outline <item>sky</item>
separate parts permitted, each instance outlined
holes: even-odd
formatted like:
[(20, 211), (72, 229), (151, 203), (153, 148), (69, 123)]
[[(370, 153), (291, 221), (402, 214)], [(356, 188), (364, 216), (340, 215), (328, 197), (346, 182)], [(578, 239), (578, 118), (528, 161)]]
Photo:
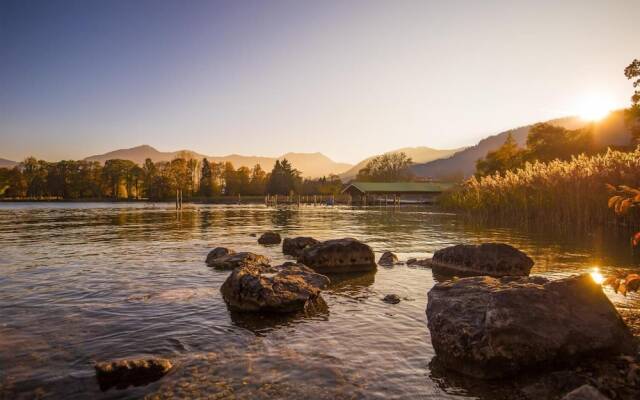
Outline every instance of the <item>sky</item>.
[(147, 143), (163, 151), (189, 149), (208, 155), (237, 154), (275, 156), (288, 152), (322, 152), (334, 160), (353, 163), (372, 155), (407, 146), (426, 146), (443, 149), (472, 145), (484, 136), (535, 122), (578, 113), (586, 100), (616, 107), (627, 106), (633, 89), (622, 73), (625, 66), (640, 55), (640, 0), (507, 0), (387, 1), (365, 0), (314, 1), (197, 1), (128, 0), (96, 1), (0, 0), (0, 157), (19, 161), (30, 155), (47, 160), (74, 159)]

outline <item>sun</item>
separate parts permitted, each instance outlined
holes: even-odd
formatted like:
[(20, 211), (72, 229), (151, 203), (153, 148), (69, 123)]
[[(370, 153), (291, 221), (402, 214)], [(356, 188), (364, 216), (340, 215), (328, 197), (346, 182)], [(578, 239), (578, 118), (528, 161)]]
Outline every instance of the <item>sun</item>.
[(576, 113), (583, 119), (589, 121), (597, 121), (602, 119), (609, 115), (613, 108), (614, 108), (613, 103), (610, 98), (600, 95), (590, 95), (582, 98), (577, 107)]

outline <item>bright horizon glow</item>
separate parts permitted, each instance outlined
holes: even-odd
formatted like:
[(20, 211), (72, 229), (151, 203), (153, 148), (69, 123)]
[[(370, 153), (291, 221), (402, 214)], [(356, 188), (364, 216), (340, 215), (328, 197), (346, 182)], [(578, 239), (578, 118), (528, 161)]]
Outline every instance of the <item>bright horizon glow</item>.
[(609, 115), (615, 108), (615, 104), (611, 97), (604, 95), (592, 94), (581, 99), (576, 111), (577, 115), (584, 120), (589, 121), (598, 121)]

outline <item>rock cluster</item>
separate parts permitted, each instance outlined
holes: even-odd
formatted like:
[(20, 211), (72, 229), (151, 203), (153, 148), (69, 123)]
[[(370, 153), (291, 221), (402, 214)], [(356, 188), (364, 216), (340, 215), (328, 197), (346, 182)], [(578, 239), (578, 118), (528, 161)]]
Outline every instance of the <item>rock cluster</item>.
[(298, 261), (310, 267), (317, 272), (322, 273), (339, 273), (372, 271), (376, 269), (375, 257), (371, 248), (367, 245), (353, 238), (338, 239), (325, 241), (306, 247), (298, 257)]
[(238, 311), (285, 313), (303, 310), (308, 311), (324, 303), (320, 295), (321, 289), (327, 287), (330, 282), (326, 276), (316, 273), (302, 264), (286, 263), (282, 265), (273, 267), (266, 265), (247, 264), (235, 269), (223, 284), (221, 288), (221, 292), (225, 301), (231, 309)]
[(173, 366), (169, 360), (161, 358), (150, 358), (148, 359), (132, 359), (102, 362), (96, 363), (94, 367), (96, 372), (96, 376), (99, 384), (102, 390), (106, 390), (112, 387), (123, 388), (130, 386), (141, 386), (157, 380), (166, 374)]
[(512, 277), (494, 278), (486, 276), (465, 278), (438, 283), (428, 292), (427, 318), (433, 346), (440, 363), (446, 367), (471, 376), (483, 378), (495, 378), (513, 375), (524, 369), (575, 360), (582, 356), (596, 354), (609, 355), (632, 352), (635, 346), (631, 333), (599, 285), (586, 274), (553, 281), (540, 277)]
[(437, 269), (441, 272), (468, 276), (485, 275), (497, 277), (506, 276), (528, 276), (534, 263), (532, 259), (519, 250), (509, 245), (500, 243), (488, 243), (479, 245), (458, 245), (445, 248), (435, 252), (430, 264), (432, 268)]

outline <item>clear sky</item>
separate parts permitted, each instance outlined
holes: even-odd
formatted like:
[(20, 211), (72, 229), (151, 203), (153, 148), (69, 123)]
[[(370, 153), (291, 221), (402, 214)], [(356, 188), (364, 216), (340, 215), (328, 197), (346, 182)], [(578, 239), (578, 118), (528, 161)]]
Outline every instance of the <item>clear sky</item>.
[(449, 148), (473, 144), (482, 136), (521, 125), (575, 113), (584, 98), (605, 98), (613, 106), (625, 106), (633, 89), (623, 75), (623, 68), (640, 55), (640, 0), (493, 0), (402, 1), (398, 0), (280, 1), (182, 1), (0, 0), (0, 157), (16, 160), (32, 155), (49, 160), (76, 158), (146, 143), (164, 151), (188, 148), (211, 156), (233, 153), (275, 156), (289, 151), (322, 152), (337, 161), (354, 162), (370, 155), (406, 146)]

